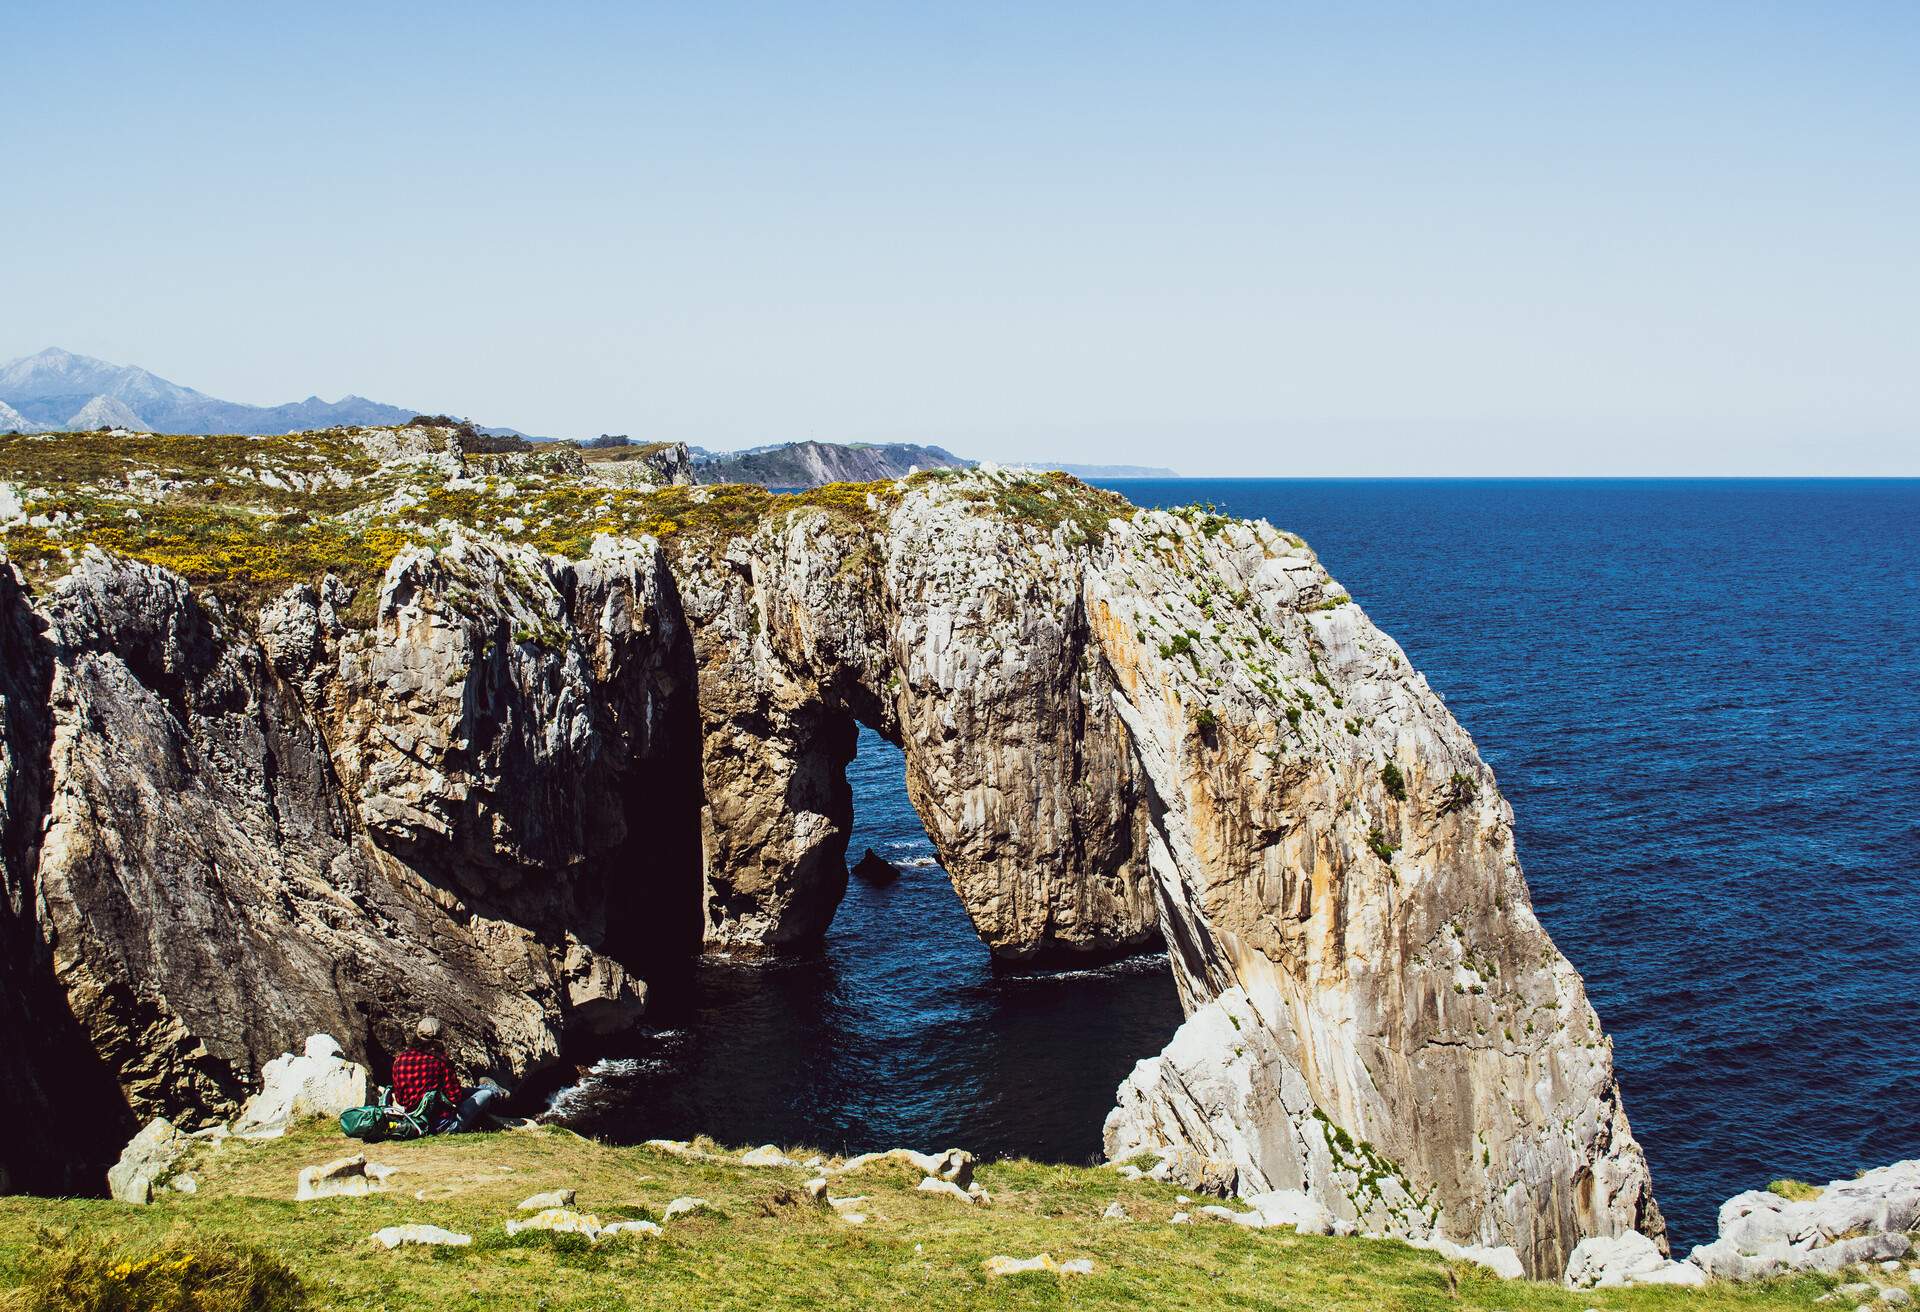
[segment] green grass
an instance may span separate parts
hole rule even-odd
[[[1706,1289],[1567,1292],[1547,1284],[1506,1281],[1394,1242],[1257,1232],[1212,1221],[1172,1226],[1176,1189],[1149,1181],[1125,1181],[1112,1171],[1016,1161],[983,1165],[975,1175],[994,1200],[980,1209],[914,1191],[915,1173],[894,1166],[835,1180],[834,1193],[866,1193],[867,1226],[851,1227],[823,1207],[793,1201],[805,1169],[762,1169],[603,1146],[554,1129],[370,1146],[369,1157],[398,1167],[390,1194],[292,1203],[297,1170],[358,1149],[323,1122],[280,1141],[202,1150],[186,1167],[201,1185],[193,1196],[167,1192],[148,1208],[91,1200],[0,1199],[0,1287],[18,1286],[66,1252],[85,1252],[105,1261],[135,1260],[169,1244],[215,1252],[249,1247],[295,1274],[315,1309],[410,1309],[837,1308],[1287,1309],[1291,1312],[1447,1309],[1804,1309],[1831,1281]],[[578,1189],[578,1208],[602,1217],[656,1214],[676,1195],[704,1196],[715,1211],[670,1222],[662,1239],[614,1239],[595,1246],[576,1238],[505,1235],[503,1224],[523,1197],[558,1186]],[[368,1241],[378,1227],[411,1222],[438,1224],[475,1237],[470,1248],[381,1250]],[[1093,1259],[1094,1275],[987,1278],[980,1263],[994,1254],[1027,1255]],[[1116,1197],[1135,1218],[1124,1223],[1098,1219]],[[61,1246],[49,1249],[37,1236],[43,1227]]]
[[[1791,1201],[1809,1201],[1818,1197],[1824,1192],[1823,1187],[1793,1179],[1776,1179],[1767,1186],[1768,1191]]]

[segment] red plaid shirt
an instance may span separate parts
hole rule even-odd
[[[462,1100],[462,1091],[453,1067],[445,1058],[435,1053],[406,1048],[396,1055],[393,1062],[393,1090],[395,1103],[411,1112],[427,1092],[438,1090],[456,1107]]]

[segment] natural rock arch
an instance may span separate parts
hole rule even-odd
[[[1511,814],[1470,740],[1422,679],[1294,538],[1202,512],[1141,512],[1077,484],[980,471],[772,507],[750,523],[690,523],[664,540],[603,538],[577,561],[462,533],[393,561],[370,629],[344,624],[338,587],[294,589],[252,615],[210,601],[169,571],[89,552],[41,597],[0,588],[0,622],[27,635],[51,677],[11,697],[4,738],[7,972],[65,1005],[135,1112],[218,1116],[250,1072],[300,1033],[330,1029],[358,1056],[379,1050],[428,997],[471,1062],[526,1070],[555,1058],[568,1034],[619,1024],[639,1007],[643,977],[686,950],[773,950],[823,929],[845,876],[846,762],[857,718],[904,748],[909,794],[981,938],[1003,957],[1112,951],[1164,935],[1189,1020],[1165,1053],[1137,1067],[1106,1130],[1111,1151],[1186,1148],[1230,1165],[1243,1189],[1302,1188],[1363,1227],[1517,1247],[1531,1272],[1555,1274],[1581,1235],[1662,1230],[1644,1161],[1622,1111],[1608,1047],[1579,980],[1534,918],[1512,844]],[[57,1088],[40,1109],[67,1134]],[[722,489],[685,494],[689,516]]]

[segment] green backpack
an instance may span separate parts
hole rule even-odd
[[[423,1095],[418,1105],[410,1111],[393,1103],[390,1088],[382,1087],[375,1103],[346,1109],[339,1118],[343,1134],[365,1142],[415,1139],[429,1134],[443,1107],[451,1112],[452,1106],[439,1091],[430,1091]]]

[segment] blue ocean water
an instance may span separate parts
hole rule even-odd
[[[1782,1174],[1823,1180],[1920,1151],[1920,517],[1920,481],[1122,481],[1109,484],[1142,505],[1207,502],[1299,532],[1376,622],[1394,635],[1473,735],[1515,808],[1520,855],[1542,920],[1581,973],[1612,1037],[1630,1116],[1653,1164],[1656,1192],[1680,1243],[1708,1239],[1719,1199]],[[563,1114],[579,1127],[620,1140],[706,1132],[731,1143],[774,1140],[852,1149],[935,1143],[1066,1160],[1090,1158],[1114,1087],[1135,1059],[1159,1049],[1180,1019],[1165,965],[1144,959],[1063,977],[996,977],[938,867],[920,863],[889,887],[852,886],[822,953],[773,968],[707,963],[645,1042],[563,1095]],[[853,772],[857,812],[852,857],[869,845],[895,860],[931,862],[931,849],[904,798],[898,752],[866,733]]]

